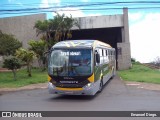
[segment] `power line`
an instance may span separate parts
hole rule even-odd
[[[2,14],[0,11],[0,15],[9,14],[25,14],[29,13],[27,14],[32,13],[40,13],[51,12],[55,12],[59,11],[57,12],[61,11],[65,12],[66,11],[76,11],[80,10],[85,11],[99,11],[114,10],[121,10],[124,8],[95,8],[89,9],[85,8],[87,9],[80,9],[76,10],[72,9],[67,9],[63,10],[65,9],[53,10],[48,10],[42,11],[44,10],[34,11],[20,11],[8,12],[10,11],[6,12],[2,12]],[[143,9],[160,9],[160,7],[135,7],[133,8],[127,8],[130,9],[134,10]]]
[[[29,4],[25,4],[27,7],[27,8],[24,7],[19,9],[15,8],[14,9],[9,7],[8,8],[10,9],[3,9],[3,7],[1,7],[0,11],[0,15],[11,14],[18,14],[41,13],[49,12],[64,11],[78,11],[70,8],[78,8],[78,10],[85,11],[95,11],[112,10],[118,10],[123,9],[124,5],[126,7],[128,7],[128,9],[136,10],[137,9],[160,9],[160,1],[132,1],[128,2],[99,2],[87,3],[73,2],[71,5],[71,2],[65,2],[65,4],[69,3],[68,4],[70,5],[58,5],[53,7],[44,7],[44,8],[37,5],[42,5],[38,3]],[[28,7],[30,5],[34,5],[32,4],[39,6],[37,7]],[[10,5],[8,4],[1,4],[1,6],[5,6]],[[18,5],[19,4],[9,4],[13,7],[14,5]],[[136,7],[129,7],[131,6],[138,6]],[[75,3],[77,4],[72,4]],[[123,7],[118,7],[121,6]],[[142,6],[139,6],[140,5]]]
[[[87,3],[77,2],[71,2],[73,3],[69,2],[65,2],[61,3],[63,5],[59,5],[56,7],[60,6],[58,7],[85,7],[92,6],[107,5],[117,5],[115,4],[120,5],[126,5],[124,4],[129,5],[133,5],[140,4],[138,5],[143,4],[147,4],[145,5],[150,4],[155,5],[160,4],[160,1],[131,1],[129,2],[91,2]],[[6,6],[10,7],[21,6],[19,7],[24,6],[28,6],[26,7],[31,6],[36,6],[40,5],[39,6],[43,5],[43,3],[32,3],[28,4],[1,4],[1,7],[5,6],[6,8]],[[48,3],[48,5],[55,5],[53,4],[57,5],[59,3]],[[36,8],[38,8],[37,6]],[[68,5],[65,5],[66,4]]]
[[[75,8],[75,5],[74,7],[72,6],[73,7],[69,6],[65,6],[61,7],[54,7],[40,8],[31,8],[17,9],[0,9],[0,12],[10,12],[23,11],[27,11],[40,10],[48,10],[58,8],[63,8],[61,9],[66,8],[73,8],[71,7]],[[156,7],[128,7],[128,9],[150,9],[153,8],[151,9],[158,8],[160,7],[159,5],[159,7],[155,6]],[[102,9],[121,9],[123,8],[115,7],[110,7],[106,8],[103,8]],[[97,10],[100,9],[101,9],[101,8],[96,8]],[[88,10],[92,10],[90,7]],[[81,9],[79,10],[84,10],[82,9]]]
[[[88,3],[80,2],[64,2],[60,4],[78,4],[82,5],[82,4],[86,5],[90,4],[94,5],[101,4],[124,4],[137,3],[139,4],[148,3],[146,4],[150,3],[148,4],[153,3],[160,3],[160,1],[129,1],[125,2],[86,2]],[[26,4],[22,4],[25,5],[29,6],[32,5],[41,5],[45,3],[24,3]],[[13,5],[17,5],[17,6],[21,4],[17,3],[18,4],[15,3],[13,4],[0,4],[2,6],[8,6]],[[55,2],[54,2],[50,2],[47,4],[59,4]]]

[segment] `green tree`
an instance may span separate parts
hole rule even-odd
[[[59,15],[58,13],[57,16],[54,18],[55,20],[58,19],[57,22],[59,19],[59,24],[56,30],[55,31],[55,39],[58,41],[65,40],[67,37],[67,39],[72,38],[71,28],[74,27],[74,26],[79,28],[80,30],[80,26],[77,20],[72,18],[72,15],[70,15],[70,17],[64,15],[66,14]]]
[[[47,40],[48,36],[50,39],[49,31],[50,33],[49,26],[49,21],[47,20],[42,21],[38,20],[35,24],[34,28],[36,28],[36,30],[37,36],[41,34],[47,38],[44,40]]]
[[[38,59],[39,66],[42,67],[43,67],[44,71],[45,69],[45,61],[46,57],[44,56],[44,52],[45,52],[47,48],[46,47],[46,42],[43,40],[38,41],[32,40],[30,40],[28,44],[30,45],[30,48],[29,49],[35,52]]]
[[[36,53],[35,55],[34,51],[28,50],[21,48],[19,48],[16,52],[16,57],[20,59],[24,62],[26,63],[27,67],[28,76],[31,77],[32,76],[31,72],[33,59],[34,60],[36,57]]]
[[[6,56],[11,55],[13,55],[17,49],[21,47],[22,45],[21,41],[20,43],[17,39],[15,39],[13,35],[11,35],[5,34],[0,31],[0,55],[8,55]]]
[[[12,58],[6,59],[5,59],[3,63],[4,65],[3,66],[4,68],[8,68],[8,69],[12,70],[13,76],[14,76],[14,80],[16,80],[16,74],[17,68],[18,70],[21,66],[20,62],[17,58],[13,57]]]
[[[42,21],[38,20],[35,24],[34,28],[36,29],[37,36],[40,35],[42,35],[41,39],[44,40],[45,40],[46,44],[48,47],[49,50],[50,46],[51,46],[55,43],[52,41],[55,41],[51,39],[53,39],[51,36],[51,32],[50,25],[51,27],[50,23],[51,25],[50,20],[46,20]]]
[[[79,24],[77,20],[72,18],[71,14],[70,17],[66,16],[65,15],[65,14],[60,15],[60,14],[56,13],[58,14],[52,19],[41,21],[37,21],[35,24],[34,28],[36,28],[37,34],[37,35],[42,34],[45,39],[47,43],[49,48],[55,43],[59,41],[60,41],[71,38],[72,37],[71,28],[75,26],[76,28],[77,26],[80,30],[80,28]],[[55,42],[52,42],[53,41]]]

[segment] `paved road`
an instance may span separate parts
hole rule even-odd
[[[105,86],[102,92],[93,97],[89,96],[71,96],[53,95],[48,93],[47,89],[40,89],[23,91],[11,92],[6,94],[0,95],[0,111],[37,111],[35,110],[41,111],[39,110],[46,111],[98,111],[149,111],[160,111],[160,91],[155,91],[140,89],[131,86],[127,86],[118,78],[120,77],[115,76],[114,79],[110,80]],[[86,119],[90,120],[90,117]],[[95,117],[93,120],[96,119]],[[149,120],[149,118],[146,119]]]

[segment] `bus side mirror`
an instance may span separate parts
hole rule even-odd
[[[100,56],[97,52],[96,57],[96,63],[100,63]]]

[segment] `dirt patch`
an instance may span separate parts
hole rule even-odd
[[[12,71],[6,68],[0,68],[0,72],[10,72]]]
[[[155,90],[160,90],[160,84],[146,83],[139,82],[135,82],[125,81],[126,85],[130,86],[134,86],[141,89]]]
[[[17,91],[23,90],[27,90],[38,89],[43,89],[47,88],[47,83],[38,83],[40,84],[36,84],[28,85],[23,87],[17,88],[0,88],[0,95],[4,94],[5,93]]]

